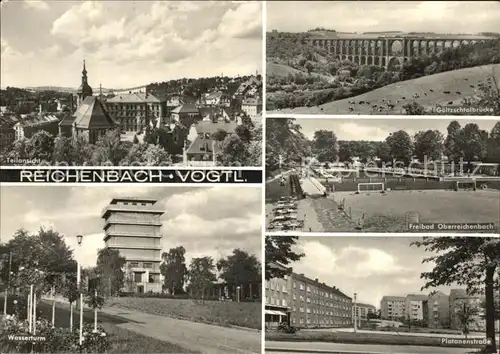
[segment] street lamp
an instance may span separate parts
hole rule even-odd
[[[83,339],[83,295],[81,287],[81,269],[80,258],[81,257],[77,257],[77,283],[80,295],[80,300],[79,304],[80,310],[80,315],[79,340],[79,344],[82,345]],[[81,246],[83,238],[83,236],[81,235],[77,235],[77,239],[79,247],[79,251],[81,251]],[[79,252],[79,256],[80,256],[81,252]]]
[[[353,306],[354,312],[353,316],[354,318],[354,331],[356,334],[357,330],[357,308],[356,301],[357,293],[354,293],[354,308]]]

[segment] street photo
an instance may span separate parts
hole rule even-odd
[[[266,174],[265,197],[266,229],[271,232],[291,231],[312,232],[437,232],[441,233],[498,234],[500,225],[500,121],[485,119],[472,120],[430,119],[407,120],[385,119],[319,118],[306,117],[302,118],[266,118]]]
[[[500,1],[267,1],[266,52],[266,110],[269,114],[368,115],[425,115],[500,116],[500,31],[498,25],[500,14]]]
[[[21,186],[2,186],[0,190],[1,209],[0,220],[0,351],[4,353],[222,353],[261,353],[262,302],[262,284],[261,189],[253,187],[183,187]]]
[[[307,352],[312,353],[386,354],[391,353],[452,354],[497,353],[500,331],[500,237],[410,237],[294,236],[279,235],[265,237],[265,353]]]
[[[0,157],[0,165],[113,166],[262,166],[262,2],[210,1],[71,1],[65,1],[1,1],[1,16]]]

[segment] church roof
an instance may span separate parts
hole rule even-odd
[[[77,91],[78,94],[83,94],[92,95],[93,93],[93,91],[89,84],[85,82],[81,84]]]
[[[106,110],[103,103],[95,96],[90,96],[85,98],[85,99],[78,108],[74,115],[74,123],[77,128],[83,128],[87,129],[92,128],[110,128],[116,125]]]

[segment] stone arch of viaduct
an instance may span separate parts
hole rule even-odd
[[[448,48],[480,42],[485,42],[485,39],[458,39],[444,38],[414,39],[401,37],[399,38],[373,38],[351,39],[310,39],[309,43],[316,47],[327,50],[340,60],[349,60],[359,65],[374,65],[384,67],[385,69],[396,68],[412,58],[441,52]]]

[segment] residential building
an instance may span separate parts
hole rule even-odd
[[[193,124],[201,120],[200,111],[195,105],[191,104],[183,104],[171,111],[171,122],[173,123],[178,122],[189,128]]]
[[[375,314],[376,312],[376,307],[372,305],[363,303],[360,303],[356,302],[355,306],[353,303],[352,311],[353,321],[354,323],[354,319],[355,317],[360,325],[363,322],[368,320],[368,314]]]
[[[313,279],[301,274],[294,273],[290,268],[290,273],[282,279],[272,279],[266,282],[265,286],[266,304],[266,321],[271,325],[275,312],[279,312],[278,316],[292,325],[301,328],[338,327],[352,327],[352,298],[348,296],[337,288],[321,282],[317,279]]]
[[[416,294],[410,294],[405,297],[405,319],[413,321],[422,321],[427,320],[427,305],[428,295]]]
[[[144,131],[147,126],[161,128],[163,128],[167,122],[166,106],[166,102],[147,92],[130,92],[126,94],[119,94],[112,98],[106,100],[106,107],[110,115],[119,126],[122,131],[131,132],[137,132]]]
[[[400,320],[405,317],[406,310],[405,309],[405,297],[397,296],[384,296],[381,301],[380,307],[381,313],[381,318],[388,320]]]
[[[59,131],[59,125],[60,119],[54,115],[34,114],[28,115],[21,115],[21,119],[14,125],[15,139],[16,141],[24,139],[24,138],[29,139],[35,134],[40,131],[44,131],[51,135],[56,136]]]
[[[253,98],[249,99],[246,99],[242,101],[241,106],[241,110],[247,114],[250,118],[253,118],[259,115],[262,111],[262,99],[258,98]]]
[[[450,324],[450,311],[449,296],[440,291],[429,295],[427,302],[428,324],[428,328],[449,328]]]
[[[185,164],[189,164],[192,160],[193,162],[200,161],[213,161],[218,153],[220,143],[213,138],[213,134],[219,131],[223,131],[229,134],[235,133],[237,126],[235,122],[223,122],[219,121],[215,122],[207,119],[193,125],[187,138],[192,142],[185,153]]]
[[[126,198],[114,198],[103,211],[102,216],[105,222],[104,228],[105,234],[105,247],[119,251],[126,261],[125,270],[126,274],[125,291],[141,293],[162,291],[162,280],[160,276],[160,270],[162,242],[161,228],[162,224],[160,218],[165,212],[156,206],[156,200],[148,198]]]

